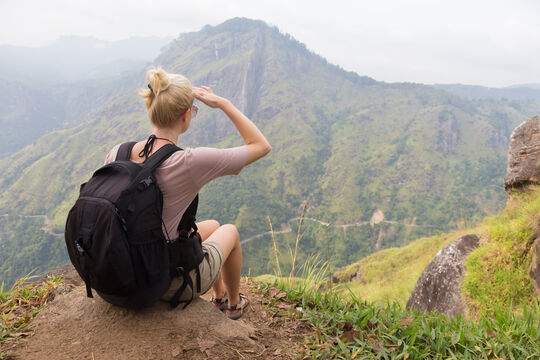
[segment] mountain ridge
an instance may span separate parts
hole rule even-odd
[[[233,19],[221,27],[207,27],[200,31],[181,35],[154,62],[169,71],[183,73],[196,85],[206,84],[236,104],[254,119],[274,148],[270,156],[244,169],[240,176],[221,178],[205,187],[201,193],[200,219],[212,218],[237,224],[243,238],[267,231],[266,215],[278,228],[299,214],[304,203],[308,204],[309,216],[330,223],[368,222],[376,210],[382,211],[386,219],[398,223],[382,223],[346,229],[330,229],[320,224],[307,224],[301,247],[300,260],[318,251],[336,267],[346,265],[378,249],[405,244],[416,238],[433,234],[434,228],[410,228],[403,224],[432,225],[442,230],[457,226],[461,221],[474,221],[487,212],[494,212],[502,206],[504,196],[497,186],[504,173],[507,142],[513,126],[540,108],[538,104],[507,101],[470,101],[426,85],[405,83],[388,84],[347,72],[306,49],[304,45],[268,26],[242,19]],[[75,127],[46,135],[17,153],[0,160],[4,173],[0,181],[0,212],[22,215],[44,214],[50,217],[53,231],[61,232],[67,212],[77,196],[77,188],[102,162],[104,156],[113,145],[124,141],[144,138],[151,131],[135,86],[100,104],[85,122]],[[181,146],[234,146],[242,143],[233,126],[221,112],[202,108],[197,119],[180,141]],[[272,265],[267,256],[271,242],[267,235],[246,244],[244,272],[255,274],[269,272]],[[282,245],[294,243],[293,233],[278,236],[277,241]],[[144,88],[144,72],[140,71],[129,81]]]
[[[475,85],[455,84],[434,84],[433,87],[445,90],[457,95],[471,100],[480,99],[498,99],[521,100],[525,100],[540,101],[540,89],[533,84],[529,85],[518,85],[500,88],[494,88]]]

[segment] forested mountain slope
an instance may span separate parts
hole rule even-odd
[[[304,45],[259,21],[234,19],[214,27],[207,26],[198,32],[180,35],[154,62],[169,71],[183,73],[196,85],[209,85],[217,93],[229,98],[260,126],[274,148],[270,155],[243,170],[239,176],[222,178],[206,187],[201,194],[199,219],[212,218],[237,224],[244,241],[244,270],[253,274],[268,272],[271,268],[269,235],[255,236],[269,229],[265,217],[270,217],[275,228],[285,232],[277,237],[278,242],[294,240],[293,232],[288,232],[289,220],[300,215],[303,204],[307,203],[306,231],[300,245],[300,258],[317,251],[330,260],[332,266],[342,266],[381,248],[405,244],[418,237],[462,225],[502,208],[505,196],[501,184],[505,171],[506,151],[511,130],[519,123],[539,111],[538,103],[500,100],[469,101],[430,86],[415,84],[386,84],[342,70],[307,50]],[[150,129],[142,103],[134,88],[120,92],[116,98],[99,106],[89,120],[71,129],[50,133],[15,154],[0,160],[3,174],[0,180],[0,214],[25,215],[45,214],[51,218],[50,230],[61,232],[68,211],[77,195],[79,185],[101,164],[107,151],[116,143],[147,137]],[[241,145],[241,139],[223,113],[203,107],[187,134],[180,139],[180,147]],[[33,266],[40,266],[41,271],[56,264],[44,262],[31,265],[11,262],[9,255],[22,250],[14,246],[0,248],[0,277],[25,272]],[[142,70],[134,81],[146,87]],[[28,245],[25,251],[31,254],[37,251]],[[8,216],[5,225],[8,230],[12,216]],[[23,231],[19,236],[35,236]],[[59,236],[57,246],[64,246]]]

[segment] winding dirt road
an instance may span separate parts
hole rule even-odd
[[[64,233],[57,233],[53,232],[50,228],[50,220],[48,216],[44,214],[38,214],[36,215],[21,215],[21,217],[28,218],[40,218],[44,219],[45,225],[46,226],[41,229],[45,232],[51,235],[56,236],[64,236]],[[0,217],[8,217],[11,215],[7,214],[2,214]]]
[[[335,227],[339,228],[358,227],[363,226],[370,225],[370,221],[362,221],[353,223],[343,224],[334,224],[326,222],[313,218],[308,217],[304,217],[304,221],[309,221],[316,222],[326,227]],[[409,227],[425,227],[436,228],[432,225],[427,225],[407,224],[403,222],[397,221],[386,220],[382,220],[381,223],[400,224]],[[286,224],[286,230],[274,231],[274,234],[280,234],[292,232],[292,229],[290,225],[292,221],[300,220],[301,217],[295,217],[288,220]],[[271,231],[267,231],[262,233],[255,235],[241,241],[241,244],[244,244],[252,240],[268,235],[272,233]]]

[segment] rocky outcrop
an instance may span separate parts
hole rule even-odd
[[[463,306],[460,287],[464,277],[465,271],[465,267],[464,262],[468,254],[479,245],[479,239],[477,235],[466,235],[459,238],[450,244],[442,248],[430,262],[418,280],[412,293],[407,303],[407,308],[414,307],[420,310],[427,311],[435,311],[450,316],[455,316],[463,313]]]
[[[540,116],[534,116],[521,124],[512,133],[508,158],[508,166],[507,173],[504,179],[505,189],[509,192],[514,189],[521,189],[530,185],[540,183]],[[531,261],[529,272],[536,294],[540,297],[540,225],[536,225],[535,239],[530,251]]]
[[[10,355],[18,359],[38,360],[51,359],[170,359],[238,358],[237,348],[251,350],[251,354],[259,350],[256,343],[249,337],[254,337],[254,329],[242,320],[232,321],[207,301],[196,299],[185,309],[179,308],[171,310],[167,304],[159,302],[149,308],[141,310],[130,310],[110,305],[97,296],[93,299],[88,299],[84,286],[76,288],[67,294],[58,294],[55,298],[30,324],[35,333],[24,343],[17,346]],[[76,279],[78,275],[66,268],[61,275]]]
[[[540,180],[540,116],[534,116],[524,122],[513,131],[510,142],[510,146],[508,158],[508,166],[507,173],[504,179],[504,184],[505,188],[508,192],[513,189],[521,188],[530,184],[538,184]]]

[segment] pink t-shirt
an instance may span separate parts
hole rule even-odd
[[[203,147],[199,148],[187,148],[183,151],[176,151],[156,169],[155,176],[158,184],[163,194],[163,218],[166,231],[171,239],[176,239],[178,235],[177,227],[184,213],[191,202],[204,185],[216,178],[225,175],[237,175],[248,161],[248,153],[247,146],[234,147],[236,148],[220,149]],[[120,144],[118,144],[106,155],[105,165],[115,160]]]

